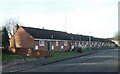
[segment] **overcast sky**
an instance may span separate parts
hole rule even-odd
[[[118,1],[120,0],[1,0],[0,3],[0,11],[1,9],[0,16],[0,23],[1,25],[5,23],[9,18],[14,18],[19,19],[19,24],[25,26],[30,27],[43,28],[43,27],[46,29],[62,31],[66,31],[69,33],[79,34],[86,35],[91,35],[91,36],[104,38],[113,37],[114,35],[118,30]],[[66,17],[66,26],[65,23],[65,15]]]

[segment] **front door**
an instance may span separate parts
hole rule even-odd
[[[49,51],[51,47],[50,46],[50,41],[47,41],[47,48]]]

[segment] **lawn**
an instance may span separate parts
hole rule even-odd
[[[99,48],[84,48],[81,50],[93,50],[104,49],[112,49],[117,47],[101,47]]]
[[[53,57],[58,57],[65,56],[74,55],[78,53],[77,51],[63,51],[61,52],[49,52],[49,54]],[[83,48],[82,50],[83,52],[93,50],[97,50],[106,49],[110,49],[112,47],[103,47],[101,48]]]
[[[11,60],[20,59],[27,58],[25,56],[17,55],[15,55],[3,53],[2,55],[2,59],[3,61],[6,60]]]
[[[32,58],[30,57],[20,55],[12,54],[2,53],[2,55],[0,55],[2,61],[7,60],[13,60],[27,58]],[[62,52],[49,52],[49,54],[53,57],[54,57],[67,56],[76,54],[78,52],[68,51],[65,52],[65,51]]]
[[[49,54],[53,57],[58,57],[65,56],[74,55],[78,52],[70,51],[64,51],[62,52],[50,52]]]

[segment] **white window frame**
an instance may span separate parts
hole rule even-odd
[[[99,43],[95,42],[95,46],[96,45]]]
[[[101,44],[104,45],[104,43]]]
[[[77,46],[77,42],[75,40],[75,46]]]
[[[38,45],[35,45],[35,50],[38,50],[39,49]]]
[[[67,46],[67,41],[64,41],[64,46]]]
[[[82,41],[82,45],[84,45],[84,41]]]
[[[89,45],[89,42],[87,40],[86,45]]]
[[[80,46],[78,47],[81,47],[80,41],[78,45]]]
[[[93,45],[94,45],[94,42],[90,43]]]
[[[56,42],[56,46],[59,46],[59,42],[57,40]]]
[[[52,44],[51,49],[54,50],[54,46]]]
[[[45,46],[45,41],[43,40],[39,40],[39,46]]]
[[[74,49],[74,46],[70,47],[73,49]]]
[[[64,48],[64,46],[61,46],[62,51]]]

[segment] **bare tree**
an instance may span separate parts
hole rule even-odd
[[[6,23],[6,27],[9,37],[12,37],[16,31],[18,24],[19,23],[18,20],[14,19],[15,18],[10,18]]]

